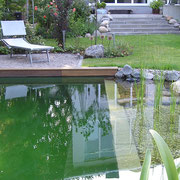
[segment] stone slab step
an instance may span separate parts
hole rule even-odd
[[[113,34],[118,35],[144,35],[159,34],[176,34],[180,35],[180,30],[179,32],[177,31],[153,31],[155,32],[150,31],[148,32],[117,32]]]
[[[114,21],[110,22],[110,26],[112,24],[168,24],[167,21],[162,21],[164,20],[160,21],[120,21],[116,22]]]
[[[114,18],[162,18],[163,16],[162,15],[154,14],[112,14],[111,16]]]
[[[170,31],[175,32],[173,31],[178,32],[180,32],[178,29],[174,28],[132,28],[134,29],[128,28],[120,28],[116,29],[111,29],[111,32],[151,32],[149,31],[154,32],[158,31],[163,32]]]
[[[150,21],[148,20],[152,21],[155,21],[166,20],[163,18],[114,18],[113,21],[135,21],[133,20],[138,21]]]
[[[174,28],[174,27],[168,24],[120,24],[122,25],[117,24],[114,24],[110,25],[111,30],[112,29],[125,28]]]

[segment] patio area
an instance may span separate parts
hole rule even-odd
[[[0,69],[46,69],[67,68],[80,68],[82,63],[82,59],[79,58],[78,55],[63,53],[50,53],[50,62],[37,62],[39,61],[46,60],[46,54],[33,54],[33,59],[34,63],[31,64],[29,60],[26,56],[22,54],[18,55],[14,55],[14,57],[10,59],[10,55],[0,55]]]

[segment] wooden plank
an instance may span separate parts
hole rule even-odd
[[[73,77],[98,76],[114,76],[118,69],[117,67],[113,67],[107,68],[100,67],[96,68],[88,68],[70,69],[0,69],[0,77]]]

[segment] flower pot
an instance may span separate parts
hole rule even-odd
[[[152,13],[155,14],[160,14],[160,9],[152,9]]]

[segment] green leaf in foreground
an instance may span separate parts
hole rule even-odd
[[[171,152],[168,146],[163,139],[156,131],[152,130],[150,130],[150,132],[154,139],[158,148],[160,155],[165,166],[168,178],[168,180],[178,180],[178,175],[174,161],[173,157],[172,156]]]
[[[148,180],[149,175],[149,171],[151,162],[151,154],[150,150],[147,150],[146,152],[145,159],[143,164],[141,173],[140,180]]]
[[[179,163],[176,168],[177,168],[177,172],[179,176],[180,174],[180,163]]]

